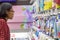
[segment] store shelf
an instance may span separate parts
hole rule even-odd
[[[11,24],[15,23],[13,24],[19,23],[17,24],[22,23],[34,23],[32,22],[6,22],[9,24],[13,23]]]
[[[11,33],[15,33],[26,32],[30,32],[32,30],[30,29],[17,29],[15,30],[11,30],[10,29]]]
[[[10,39],[17,40],[30,40],[31,39],[29,35],[29,32],[24,32],[26,33],[9,33],[11,34]]]
[[[33,17],[39,16],[42,17],[49,16],[51,14],[33,14]]]
[[[40,32],[39,34],[40,36],[40,40],[53,40],[55,39],[49,36],[44,34],[45,33]]]

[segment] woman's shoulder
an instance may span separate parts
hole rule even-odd
[[[5,23],[6,21],[4,19],[0,19],[0,23]]]
[[[4,19],[0,19],[0,29],[4,26],[5,26],[6,23]]]

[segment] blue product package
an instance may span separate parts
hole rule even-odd
[[[16,2],[16,0],[0,0],[0,2]]]
[[[35,35],[38,37],[39,36],[39,32],[37,31],[36,30]]]
[[[57,26],[56,21],[59,21],[57,20],[56,20],[56,16],[53,16],[51,21],[53,25],[52,25],[54,32],[53,36],[56,37],[57,35]]]
[[[58,22],[58,19],[56,19],[56,22]]]
[[[38,17],[35,17],[35,21],[39,20],[38,19]]]
[[[49,20],[47,20],[46,23],[46,27],[50,28],[49,27]]]
[[[60,13],[58,16],[59,20],[60,18]]]
[[[44,4],[44,0],[40,0],[39,3],[40,10],[43,11]]]

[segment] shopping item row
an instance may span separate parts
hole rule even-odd
[[[52,15],[46,16],[38,16],[34,17],[33,27],[36,27],[37,30],[36,31],[44,33],[44,34],[49,36],[53,38],[58,38],[59,40],[60,36],[60,28],[59,30],[60,24],[59,26],[60,22],[60,14],[56,15]]]

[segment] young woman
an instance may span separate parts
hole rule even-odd
[[[0,40],[10,40],[10,32],[9,28],[7,24],[7,20],[10,19],[14,18],[13,17],[13,14],[14,12],[12,8],[12,5],[9,3],[2,3],[0,6]]]

